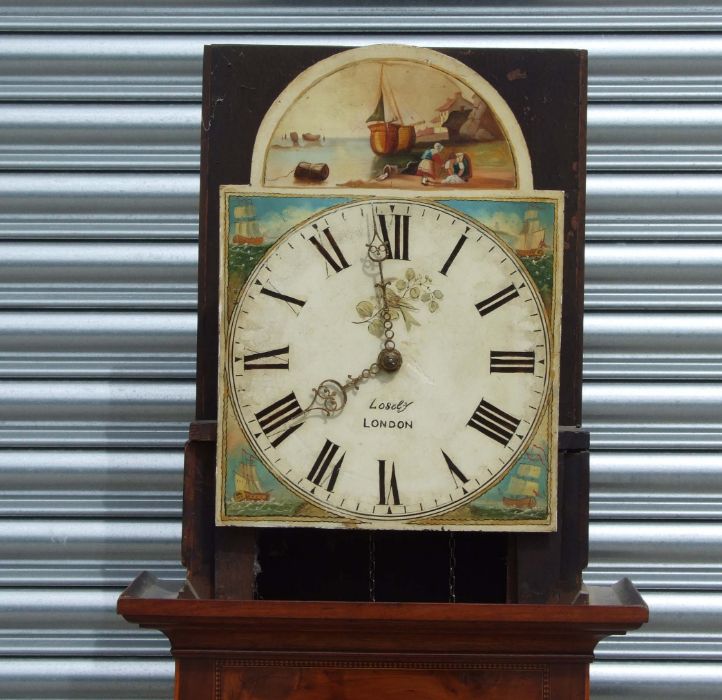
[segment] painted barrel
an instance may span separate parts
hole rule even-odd
[[[309,162],[299,162],[294,171],[294,178],[301,180],[308,180],[320,182],[326,180],[329,175],[329,166],[324,163],[317,163],[313,164]]]

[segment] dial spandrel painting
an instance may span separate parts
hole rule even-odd
[[[216,519],[219,525],[394,529],[550,531],[556,529],[558,396],[562,277],[563,192],[535,190],[529,152],[516,116],[488,81],[459,61],[439,52],[404,46],[372,46],[340,52],[303,70],[282,92],[261,121],[253,151],[250,184],[221,187],[219,396]]]

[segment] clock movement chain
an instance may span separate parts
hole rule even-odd
[[[376,219],[375,214],[372,218],[373,224],[373,235],[371,243],[367,245],[369,260],[377,264],[380,282],[375,285],[381,306],[381,317],[383,321],[384,335],[384,344],[377,361],[380,367],[389,372],[396,372],[401,367],[402,361],[401,353],[395,348],[393,325],[388,302],[387,287],[390,283],[384,279],[383,262],[392,256],[389,241],[383,241],[379,235],[376,225]]]
[[[454,533],[452,530],[449,534],[449,603],[456,603],[456,543]]]
[[[376,545],[374,534],[370,531],[368,540],[369,546],[369,551],[368,555],[369,563],[369,569],[368,573],[369,579],[369,599],[372,603],[376,601]]]

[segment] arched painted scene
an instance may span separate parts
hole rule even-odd
[[[330,72],[292,94],[296,81],[285,92],[287,108],[273,115],[272,123],[265,125],[265,157],[262,178],[263,186],[292,187],[307,185],[335,187],[420,188],[514,189],[520,186],[514,149],[507,130],[490,103],[480,92],[489,92],[488,84],[479,79],[487,89],[474,88],[452,71],[445,70],[429,62],[402,58],[375,58],[353,61]]]

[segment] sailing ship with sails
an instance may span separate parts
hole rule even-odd
[[[231,228],[232,235],[231,240],[234,245],[261,245],[264,241],[264,237],[258,225],[255,208],[252,203],[245,203],[233,207],[232,211]]]
[[[520,464],[515,475],[511,477],[509,485],[505,495],[502,498],[504,506],[509,507],[523,509],[527,509],[536,507],[537,502],[536,498],[539,494],[540,488],[539,482],[542,472],[541,466],[525,463]]]
[[[270,492],[264,491],[259,481],[256,469],[252,461],[252,456],[244,450],[243,455],[234,475],[235,491],[233,498],[234,501],[259,501],[264,502],[270,500]]]
[[[378,155],[387,155],[395,153],[408,151],[416,144],[416,135],[414,123],[404,123],[398,103],[389,83],[382,63],[380,72],[379,91],[379,97],[375,110],[366,120],[370,133],[370,145],[374,153]]]
[[[521,256],[540,258],[546,253],[547,247],[545,243],[546,231],[539,219],[537,209],[530,209],[525,212],[523,227],[519,235],[519,240],[516,250],[517,254]]]

